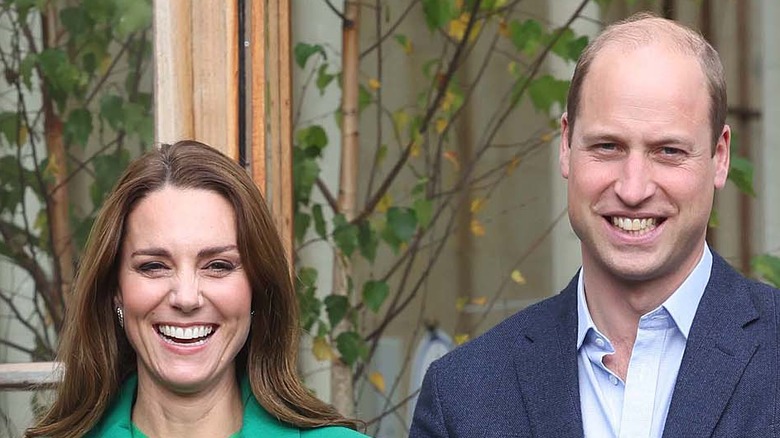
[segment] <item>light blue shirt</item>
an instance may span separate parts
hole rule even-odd
[[[658,438],[662,436],[669,407],[690,329],[699,303],[710,276],[712,264],[712,254],[705,243],[703,256],[695,268],[677,290],[660,306],[640,318],[625,382],[603,364],[602,357],[615,352],[611,342],[593,323],[585,298],[583,271],[580,271],[578,282],[578,371],[581,408],[585,438]]]

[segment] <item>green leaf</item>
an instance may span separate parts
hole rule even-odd
[[[518,51],[522,52],[527,56],[533,56],[540,46],[541,40],[544,33],[543,29],[539,22],[532,19],[528,19],[521,23],[515,20],[509,23],[510,39]]]
[[[2,112],[0,115],[0,134],[2,134],[10,145],[16,146],[18,141],[18,135],[20,127],[18,114],[15,112]]]
[[[407,48],[410,42],[409,38],[405,35],[401,34],[398,34],[394,35],[394,40],[400,44],[404,49]]]
[[[296,211],[294,215],[293,225],[294,227],[294,234],[296,242],[302,242],[307,232],[311,222],[311,218],[309,215],[299,211]]]
[[[360,112],[364,109],[374,101],[374,98],[372,94],[365,86],[361,84],[359,88],[358,105]]]
[[[392,207],[388,209],[386,217],[387,219],[387,226],[392,232],[401,242],[405,242],[409,241],[416,231],[417,225],[417,219],[413,210],[408,208],[396,207]]]
[[[728,179],[733,182],[740,191],[748,195],[755,197],[755,193],[753,183],[754,168],[751,161],[743,157],[732,154],[730,161],[730,168],[728,176]]]
[[[321,45],[317,44],[297,43],[294,49],[294,56],[296,63],[300,68],[304,68],[309,58],[313,55],[318,53],[322,55],[323,58],[327,59],[326,53]]]
[[[340,334],[335,341],[342,360],[349,366],[353,365],[360,359],[365,359],[368,355],[368,349],[360,335],[353,331],[348,331]]]
[[[334,327],[343,320],[350,306],[348,298],[342,295],[336,295],[332,294],[324,298],[324,302],[328,316],[329,324]]]
[[[305,156],[305,154],[300,148],[295,148],[293,152],[293,181],[294,197],[297,202],[305,205],[309,205],[311,192],[320,172],[319,166],[315,160]]]
[[[553,103],[559,103],[562,109],[565,104],[569,85],[569,81],[556,79],[549,75],[545,75],[533,80],[529,86],[528,91],[532,102],[535,108],[548,114],[552,107]]]
[[[309,267],[303,267],[299,270],[297,278],[300,284],[307,287],[315,287],[317,280],[318,276],[318,272],[315,268]]]
[[[59,12],[60,21],[71,37],[77,37],[84,33],[89,32],[93,30],[94,22],[82,7],[66,7]]]
[[[325,239],[327,235],[327,225],[324,218],[323,213],[322,206],[319,204],[315,204],[312,208],[312,214],[314,221],[315,230],[318,236]]]
[[[104,95],[100,101],[100,116],[107,121],[110,127],[115,130],[120,130],[124,126],[124,122],[123,118],[124,114],[123,106],[124,102],[122,97],[114,95]]]
[[[389,287],[387,283],[382,281],[369,280],[364,285],[362,294],[365,305],[375,313],[376,313],[384,302],[389,294]]]
[[[38,63],[44,79],[54,99],[59,105],[63,105],[68,94],[75,92],[86,78],[82,78],[81,72],[68,59],[65,53],[59,49],[48,48],[42,51],[38,56]]]
[[[433,205],[431,201],[427,199],[420,198],[415,200],[413,206],[416,218],[421,228],[425,228],[429,225],[432,218],[433,212]]]
[[[453,0],[422,0],[423,10],[426,22],[430,30],[442,27],[446,25],[453,19],[454,19],[457,12]]]
[[[94,206],[101,206],[105,197],[111,190],[119,177],[129,163],[130,159],[129,153],[126,149],[122,148],[115,152],[95,156],[93,160],[93,164],[95,179],[90,189],[91,199]]]
[[[345,256],[350,257],[358,245],[358,230],[356,226],[348,223],[343,215],[339,214],[334,217],[334,227],[333,238],[338,248]]]
[[[31,84],[32,73],[37,62],[37,54],[33,53],[28,53],[21,62],[20,67],[20,74],[24,83],[28,90],[32,90],[32,82]]]
[[[125,37],[135,32],[143,30],[151,27],[152,19],[152,8],[151,1],[147,0],[115,0],[117,7],[115,18],[117,22],[115,28],[116,33],[121,37]]]
[[[369,221],[363,221],[359,224],[358,237],[359,247],[361,255],[369,262],[373,263],[376,257],[376,252],[378,247],[379,241],[376,231],[374,231]]]
[[[780,287],[780,258],[769,254],[765,254],[757,256],[752,259],[752,265],[754,270],[767,281],[776,287]]]
[[[92,114],[87,109],[79,108],[71,112],[65,124],[64,129],[65,140],[69,144],[74,144],[74,143],[83,147],[87,145],[91,133],[93,128],[92,123]]]
[[[324,95],[325,90],[328,86],[336,77],[336,75],[327,73],[327,64],[323,64],[318,70],[316,82],[316,86],[320,92],[320,95]]]
[[[314,158],[316,157],[320,157],[323,149],[327,146],[328,142],[327,134],[323,127],[319,125],[314,125],[301,129],[296,133],[296,139],[299,147],[305,151],[308,157]]]

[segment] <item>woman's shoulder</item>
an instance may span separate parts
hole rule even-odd
[[[301,438],[365,438],[365,435],[349,428],[340,426],[324,426],[326,427],[321,427],[310,429],[301,430]]]

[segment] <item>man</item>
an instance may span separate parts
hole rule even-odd
[[[725,123],[726,97],[722,66],[716,52],[700,35],[672,21],[643,14],[609,27],[585,50],[575,69],[565,114],[561,118],[560,171],[568,183],[568,208],[571,225],[581,241],[582,268],[562,293],[516,314],[485,334],[434,363],[427,372],[415,413],[410,437],[675,437],[780,437],[778,318],[778,290],[743,278],[704,243],[715,190],[723,187],[728,176],[731,130]]]

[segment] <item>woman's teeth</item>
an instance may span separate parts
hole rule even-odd
[[[191,326],[186,328],[167,325],[157,325],[157,331],[167,340],[183,343],[190,343],[193,341],[202,341],[214,332],[213,326]]]

